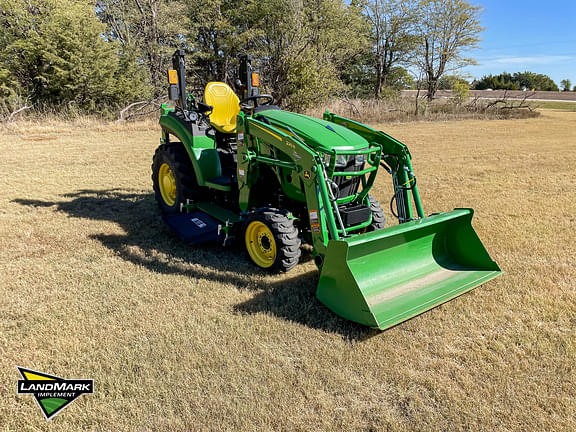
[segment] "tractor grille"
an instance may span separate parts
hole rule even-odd
[[[338,176],[333,179],[338,186],[339,190],[339,197],[345,197],[357,193],[361,181],[361,177],[357,176]],[[359,164],[355,162],[354,156],[350,156],[345,167],[340,167],[335,170],[338,171],[351,172],[360,171],[364,169],[364,163]]]

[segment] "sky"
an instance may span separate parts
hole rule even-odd
[[[470,52],[469,55],[477,60],[478,65],[468,67],[462,71],[475,79],[488,74],[498,74],[505,71],[510,73],[517,72],[530,71],[549,75],[559,86],[561,80],[568,78],[572,81],[572,86],[576,86],[576,0],[474,0],[469,3],[483,6],[482,24],[485,29],[481,36],[480,48]]]

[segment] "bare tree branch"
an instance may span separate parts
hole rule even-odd
[[[11,122],[16,115],[21,112],[28,109],[32,108],[32,106],[30,106],[26,105],[26,106],[20,108],[14,111],[10,114],[6,120],[7,123]]]
[[[161,107],[161,101],[167,98],[165,96],[162,96],[146,101],[140,101],[132,103],[120,110],[118,119],[116,120],[119,122],[127,120],[132,117],[137,116],[145,115],[155,111],[156,110]],[[149,112],[143,113],[141,112],[149,106],[151,105],[154,107]],[[129,111],[135,107],[138,107],[130,113]]]

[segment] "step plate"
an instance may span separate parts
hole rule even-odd
[[[224,238],[224,232],[222,229],[222,224],[217,221],[204,212],[192,212],[186,213],[164,215],[163,219],[172,230],[185,242],[193,244],[197,244],[222,241]]]

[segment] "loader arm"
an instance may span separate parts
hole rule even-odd
[[[412,157],[407,146],[381,131],[377,131],[367,126],[349,119],[341,117],[327,111],[323,114],[325,120],[338,124],[347,128],[361,136],[369,142],[381,145],[382,149],[382,159],[384,163],[384,167],[392,176],[394,188],[394,197],[396,201],[397,211],[397,215],[400,223],[406,222],[424,217],[423,209],[416,182],[416,178],[413,172],[411,161]],[[364,187],[365,194],[369,192],[369,187]],[[413,202],[416,212],[415,216],[412,204]],[[370,182],[369,186],[373,186]]]
[[[314,255],[323,258],[330,239],[339,239],[343,228],[338,228],[337,221],[338,209],[336,200],[331,199],[326,180],[326,173],[320,154],[312,149],[303,141],[272,126],[240,113],[237,128],[240,135],[238,146],[238,171],[239,205],[241,210],[246,211],[249,207],[251,190],[258,180],[256,164],[264,164],[274,168],[277,175],[281,177],[280,170],[287,170],[293,173],[290,177],[293,183],[297,185],[303,184],[306,204],[309,218]],[[370,224],[371,220],[364,224]]]

